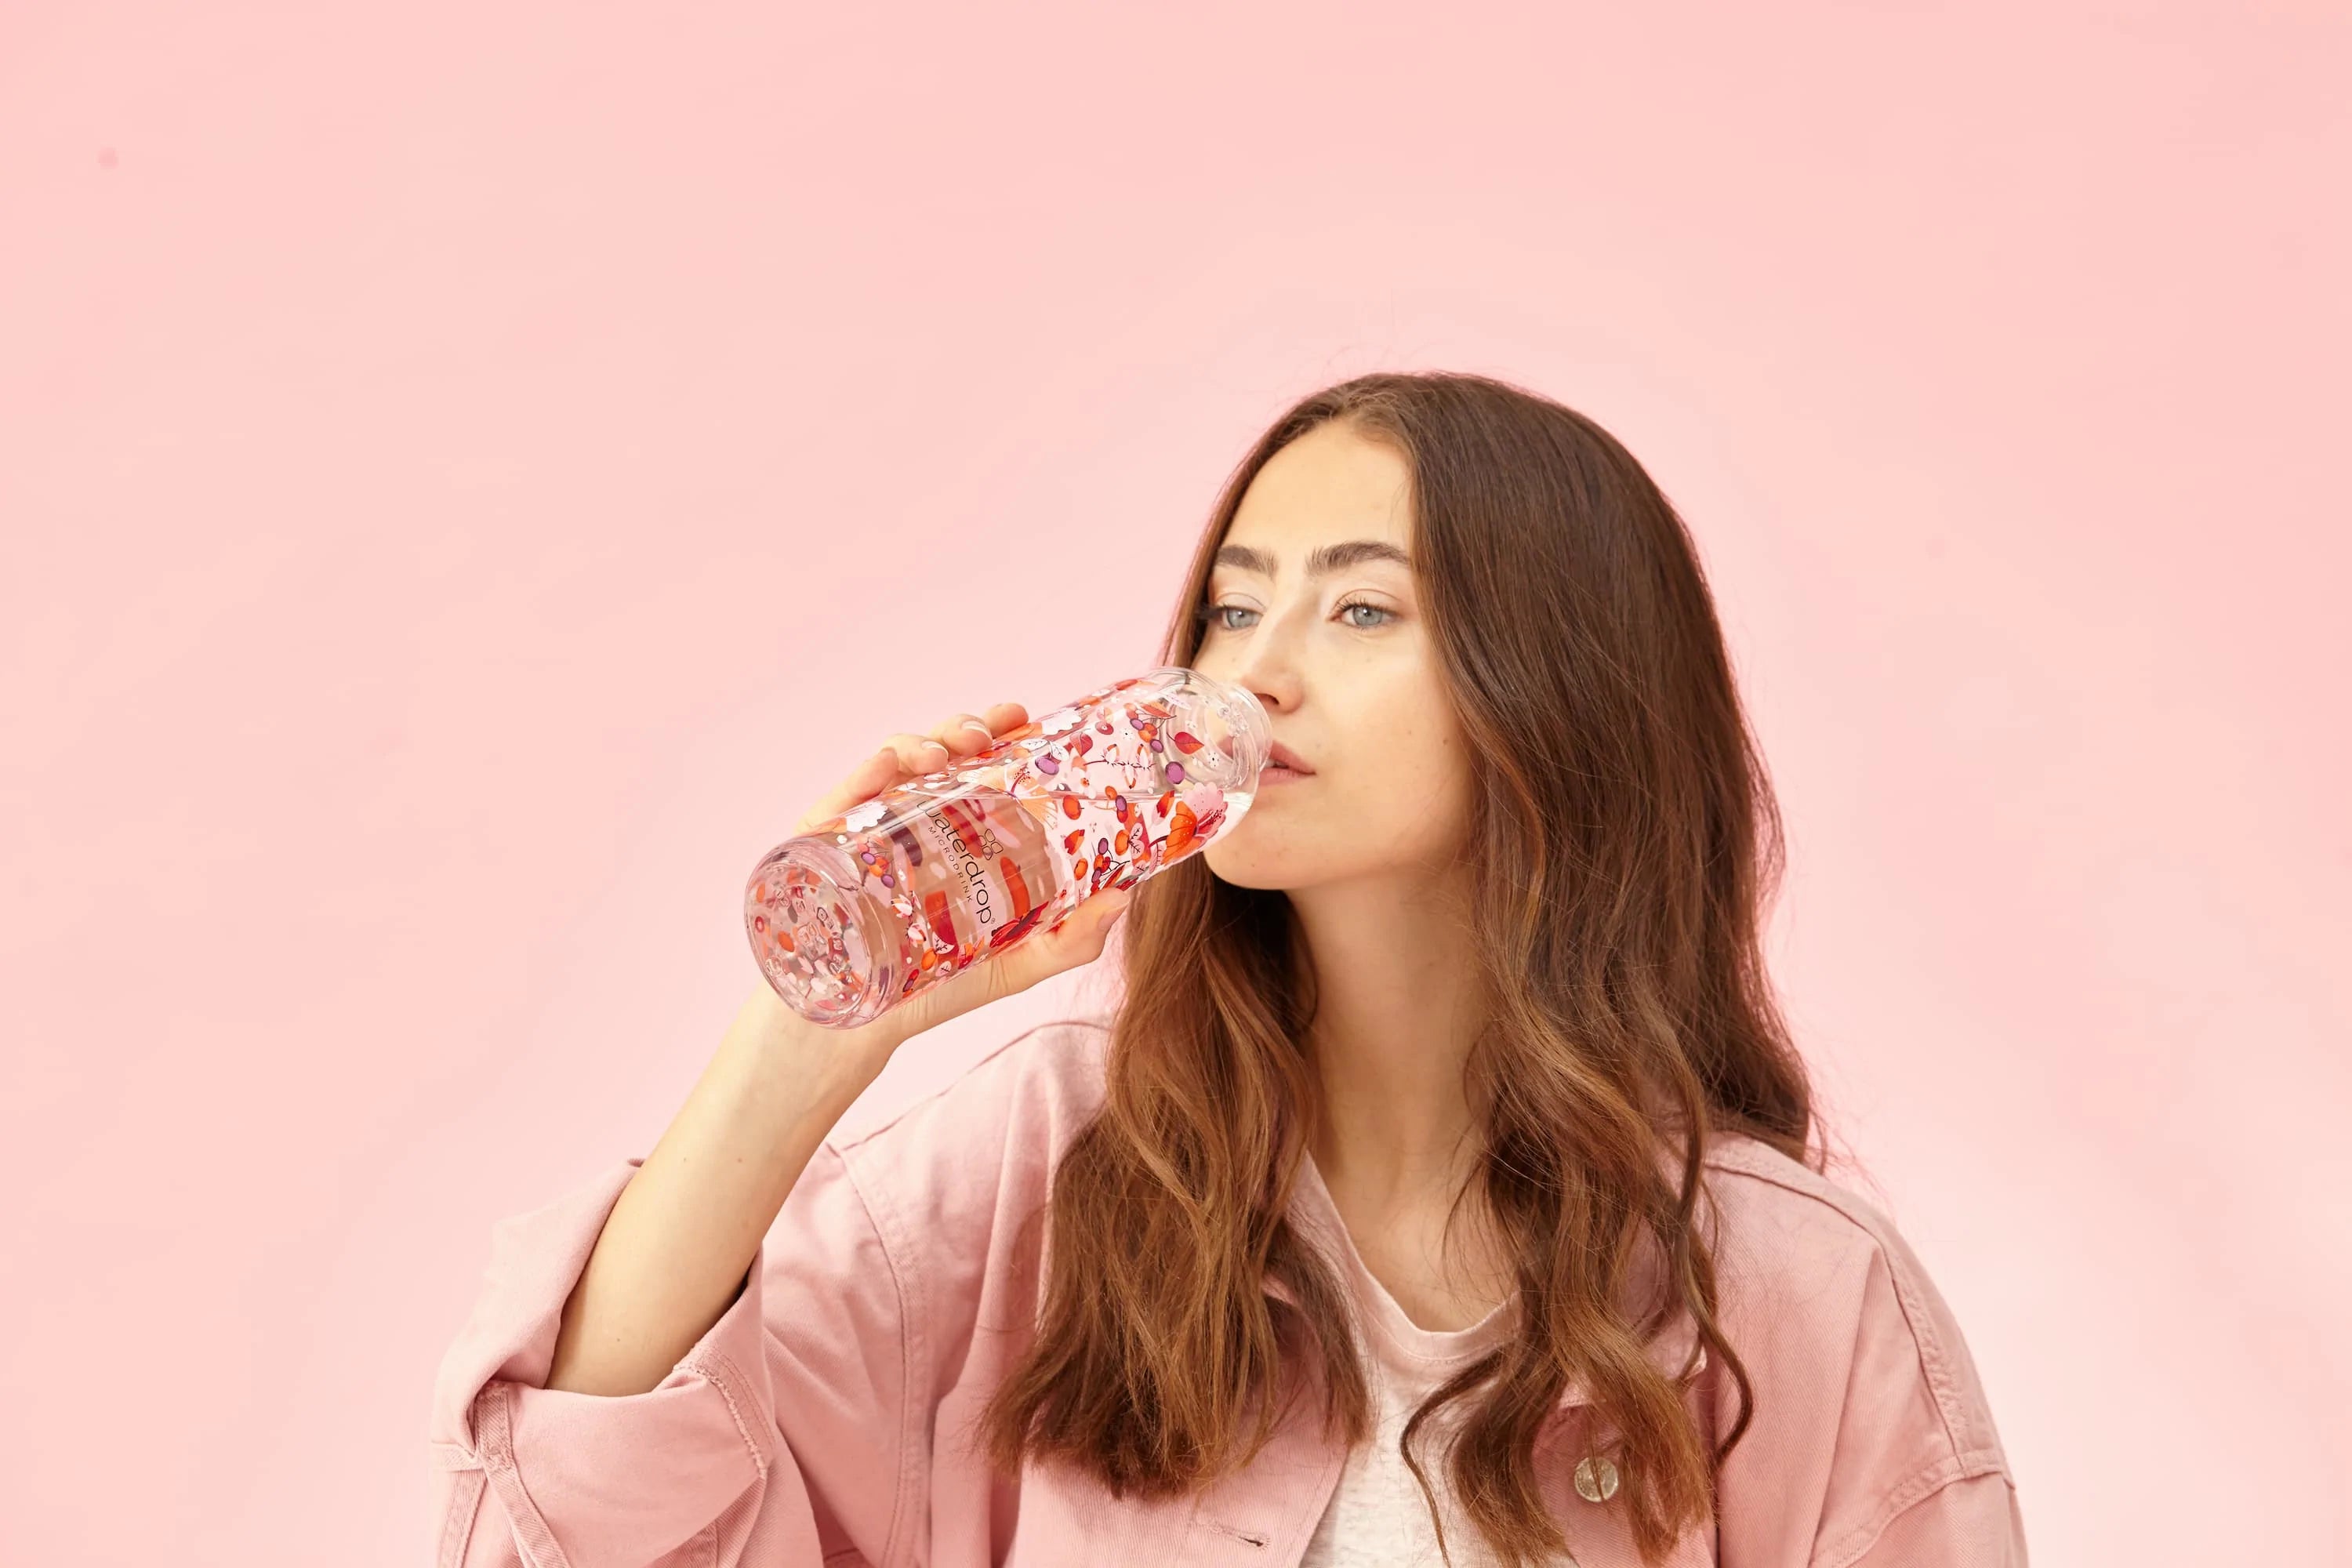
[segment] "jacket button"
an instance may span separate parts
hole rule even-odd
[[[1575,1468],[1573,1481],[1577,1492],[1588,1501],[1600,1502],[1613,1497],[1619,1489],[1619,1473],[1614,1464],[1608,1458],[1596,1456],[1584,1458]]]

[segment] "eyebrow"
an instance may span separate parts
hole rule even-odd
[[[1356,540],[1318,547],[1308,553],[1306,563],[1307,576],[1315,579],[1366,562],[1385,561],[1411,569],[1411,557],[1403,549],[1383,541]],[[1213,564],[1272,576],[1276,572],[1276,562],[1270,553],[1244,545],[1227,543],[1219,548]]]

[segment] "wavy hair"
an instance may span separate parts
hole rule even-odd
[[[1773,998],[1759,944],[1763,910],[1782,872],[1781,826],[1693,541],[1659,487],[1620,443],[1586,416],[1506,382],[1465,374],[1378,374],[1304,398],[1266,429],[1223,488],[1163,642],[1162,663],[1190,663],[1213,560],[1254,477],[1286,443],[1331,420],[1393,447],[1409,465],[1416,589],[1478,773],[1465,855],[1475,873],[1471,923],[1488,1013],[1465,1067],[1484,1142],[1464,1194],[1515,1262],[1517,1333],[1436,1389],[1410,1420],[1401,1446],[1435,1513],[1419,1437],[1441,1407],[1457,1405],[1445,1473],[1471,1523],[1512,1568],[1567,1550],[1540,1489],[1538,1436],[1572,1378],[1605,1427],[1645,1562],[1714,1515],[1716,1468],[1751,1423],[1753,1384],[1717,1327],[1714,1254],[1697,1220],[1704,1142],[1715,1130],[1738,1129],[1819,1170],[1811,1088]],[[1052,1185],[1038,1331],[982,1414],[984,1445],[1008,1472],[1028,1458],[1066,1461],[1120,1495],[1176,1496],[1248,1463],[1299,1392],[1319,1387],[1325,1429],[1354,1444],[1373,1430],[1370,1402],[1339,1278],[1285,1215],[1318,1109],[1301,1041],[1316,1004],[1286,894],[1228,885],[1194,856],[1139,885],[1125,923],[1123,1004],[1111,1022],[1105,1102],[1059,1161]],[[1713,1447],[1685,1398],[1693,1376],[1668,1377],[1643,1352],[1661,1326],[1681,1311],[1738,1393],[1738,1415]],[[1654,1279],[1654,1300],[1627,1303],[1637,1277]]]

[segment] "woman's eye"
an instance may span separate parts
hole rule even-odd
[[[1354,611],[1365,610],[1386,619],[1372,621],[1352,621],[1349,623],[1354,629],[1370,630],[1396,618],[1396,613],[1386,608],[1368,602],[1349,600],[1338,606],[1333,615],[1344,616]],[[1223,618],[1229,613],[1254,615],[1259,613],[1246,606],[1232,604],[1206,605],[1196,612],[1196,617],[1213,629],[1240,630]]]

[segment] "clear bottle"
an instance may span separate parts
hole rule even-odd
[[[1049,927],[1104,887],[1129,888],[1223,837],[1250,807],[1272,742],[1267,714],[1251,692],[1182,667],[1160,667],[1097,689],[1001,737],[984,751],[895,787],[777,846],[760,859],[746,886],[745,921],[754,955],[772,988],[803,1016],[825,1026],[854,1027]]]

